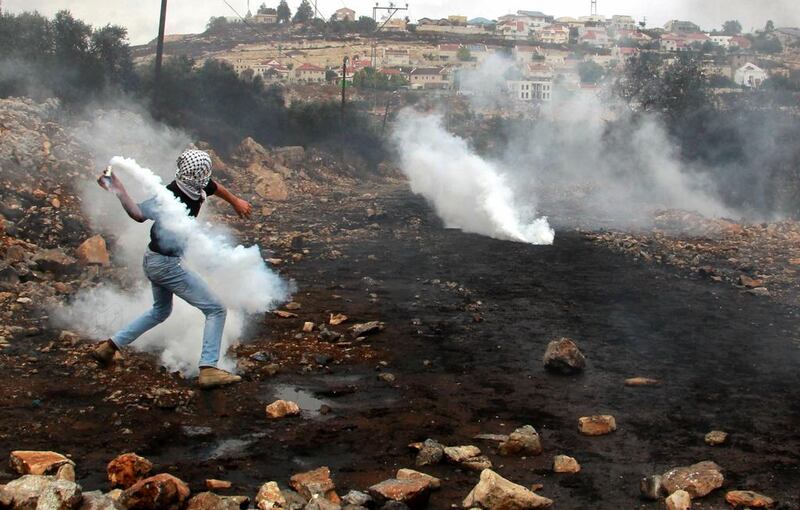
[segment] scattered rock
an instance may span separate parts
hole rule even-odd
[[[478,447],[470,445],[466,446],[444,447],[444,454],[449,461],[457,464],[480,455],[481,451]]]
[[[431,489],[435,490],[441,488],[441,483],[440,479],[418,471],[410,469],[403,468],[398,470],[395,479],[402,480],[410,479],[414,480],[418,479],[426,481],[430,486]]]
[[[473,439],[481,440],[492,441],[503,443],[502,442],[508,441],[509,436],[504,434],[478,434],[473,437]]]
[[[704,438],[706,444],[712,446],[716,446],[724,444],[727,440],[728,437],[728,433],[723,431],[715,430],[706,434]]]
[[[120,504],[109,496],[104,494],[100,491],[93,491],[91,492],[83,493],[82,500],[78,510],[123,510]]]
[[[300,303],[292,301],[292,302],[287,303],[284,307],[286,310],[295,311],[299,310],[303,307]]]
[[[367,507],[372,501],[372,498],[368,494],[359,491],[351,490],[342,499],[342,503],[346,505],[359,506]]]
[[[666,490],[664,489],[661,475],[650,475],[652,476],[647,476],[641,479],[640,484],[640,493],[643,498],[655,501],[660,499],[665,496]]]
[[[229,481],[214,479],[207,479],[205,482],[205,486],[210,490],[224,490],[232,488],[232,483]]]
[[[62,480],[74,482],[76,481],[76,476],[74,466],[73,464],[68,463],[60,466],[55,476],[56,480]]]
[[[355,338],[377,334],[385,329],[385,324],[381,322],[377,321],[373,321],[367,323],[357,324],[353,326],[349,329],[352,337]]]
[[[572,457],[564,455],[558,455],[554,457],[553,467],[553,471],[557,473],[570,473],[572,474],[580,472],[581,467],[577,460]]]
[[[272,312],[274,313],[273,314],[280,318],[286,319],[299,317],[297,315],[297,314],[286,311],[280,310],[276,310]]]
[[[276,419],[291,416],[298,416],[301,412],[298,404],[290,401],[282,400],[278,400],[266,406],[266,413],[269,418]]]
[[[588,417],[583,417],[579,418],[579,432],[588,436],[596,436],[605,435],[615,431],[616,429],[616,422],[614,417],[610,415],[596,415]]]
[[[341,324],[347,321],[349,317],[343,314],[331,314],[329,320],[329,324],[333,326],[336,326]]]
[[[388,372],[382,372],[378,374],[377,378],[382,381],[390,384],[395,382],[397,377],[393,374]]]
[[[79,262],[84,265],[99,265],[106,266],[110,265],[110,260],[105,241],[101,235],[96,235],[84,241],[77,249],[75,254]]]
[[[107,473],[108,479],[112,487],[119,487],[126,489],[130,487],[148,476],[153,468],[153,464],[149,460],[134,453],[126,453],[117,457],[110,462],[107,467]]]
[[[185,510],[240,510],[240,505],[235,501],[229,498],[221,497],[211,492],[203,492],[191,498]]]
[[[25,475],[5,485],[0,492],[0,501],[11,508],[18,509],[35,509],[40,495],[51,482],[52,478],[42,475]]]
[[[374,485],[369,488],[369,493],[379,506],[387,501],[398,501],[410,506],[422,506],[427,502],[431,489],[430,481],[419,478],[411,479],[389,479]]]
[[[500,453],[504,455],[520,454],[525,455],[540,455],[542,452],[541,438],[532,425],[526,425],[517,429],[508,436],[508,439],[500,444],[499,449]]]
[[[752,508],[771,508],[775,505],[775,501],[770,497],[751,491],[735,490],[727,492],[725,498],[728,503],[735,507],[742,506]]]
[[[508,510],[525,510],[551,507],[553,501],[538,495],[523,486],[510,482],[491,470],[487,469],[481,473],[479,482],[463,501],[463,508],[470,508],[478,507],[487,509]]]
[[[271,481],[262,485],[258,492],[256,499],[257,509],[262,510],[281,509],[285,508],[286,503],[286,499],[283,495],[277,483],[273,481]]]
[[[59,274],[71,274],[77,271],[77,261],[73,258],[68,256],[58,249],[41,250],[35,254],[33,260],[41,270]]]
[[[76,483],[65,480],[55,480],[46,485],[44,489],[40,494],[36,506],[36,510],[73,510],[80,504],[82,499],[81,488]]]
[[[428,438],[422,445],[416,458],[416,465],[418,466],[435,465],[441,462],[444,455],[444,446],[436,441]]]
[[[491,469],[493,466],[491,461],[486,455],[480,455],[475,457],[469,458],[461,462],[459,465],[464,468],[474,471],[482,471],[486,469]]]
[[[302,331],[306,333],[310,333],[314,331],[315,325],[313,322],[305,322],[302,328]]]
[[[689,493],[682,490],[678,490],[668,496],[665,501],[668,510],[690,510],[692,505],[691,501],[691,497]]]
[[[757,296],[767,297],[771,295],[769,289],[768,289],[764,287],[757,287],[759,288],[748,289],[746,292],[749,294]]]
[[[22,475],[32,474],[36,475],[55,474],[62,465],[71,464],[74,466],[74,462],[63,455],[50,451],[12,451],[10,455],[10,467],[16,472]]]
[[[738,284],[745,287],[749,289],[753,289],[763,287],[763,281],[761,280],[752,278],[746,275],[740,275],[738,279]]]
[[[625,380],[625,385],[633,387],[644,386],[651,386],[660,384],[660,380],[644,377],[636,377],[630,378]]]
[[[309,502],[305,505],[304,510],[342,510],[339,504],[334,503],[323,497],[319,495],[314,495]]]
[[[689,493],[692,498],[699,498],[722,486],[724,478],[721,472],[721,468],[715,463],[710,461],[704,461],[690,466],[674,468],[663,475],[663,485],[669,494],[679,490],[683,490]]]
[[[293,475],[290,480],[290,485],[302,496],[309,500],[315,495],[320,495],[332,502],[337,504],[341,501],[335,491],[335,486],[330,476],[330,471],[328,467],[319,467],[321,468],[307,472]]]
[[[187,485],[179,479],[169,474],[159,474],[140,481],[122,492],[119,499],[120,504],[130,510],[180,510],[189,498],[190,491]]]
[[[562,338],[560,339],[551,341],[548,345],[543,360],[545,368],[552,371],[567,374],[571,374],[579,372],[585,368],[586,362],[585,358],[575,343],[575,342],[568,338]]]

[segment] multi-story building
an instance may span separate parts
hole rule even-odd
[[[667,32],[678,33],[692,33],[701,32],[700,27],[694,23],[689,21],[671,20],[664,25],[664,27]]]

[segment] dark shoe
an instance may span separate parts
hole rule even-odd
[[[91,354],[94,360],[98,362],[102,366],[107,366],[112,363],[116,354],[119,350],[113,342],[109,339],[99,343],[93,350]]]
[[[241,377],[217,368],[211,367],[201,367],[198,381],[200,388],[208,389],[233,384],[241,381]]]

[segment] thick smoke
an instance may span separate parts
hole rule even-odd
[[[135,199],[156,198],[165,227],[187,242],[184,264],[200,274],[229,310],[223,340],[223,352],[244,333],[247,315],[264,312],[289,296],[289,284],[267,267],[257,246],[238,247],[226,230],[203,221],[203,212],[197,220],[189,218],[184,207],[164,186],[164,181],[173,177],[176,157],[190,143],[187,134],[162,126],[137,110],[97,110],[92,118],[77,124],[72,131],[95,154],[99,170],[111,160],[118,176]],[[150,222],[140,224],[128,219],[115,196],[100,189],[94,181],[81,183],[84,208],[95,230],[113,236],[116,241],[112,254],[116,264],[129,267],[129,278],[140,283],[126,289],[107,283],[83,291],[69,304],[53,312],[52,317],[60,326],[78,331],[90,338],[104,339],[152,306],[151,288],[141,269],[142,257],[149,239]],[[191,373],[195,371],[201,348],[204,317],[202,313],[176,297],[171,317],[132,344],[133,349],[161,351],[162,362],[171,369]],[[130,153],[159,169],[157,173],[141,166],[134,160],[110,156],[117,151]],[[230,369],[235,368],[231,359],[223,358],[219,366]],[[206,202],[203,211],[213,207],[213,198]]]
[[[535,120],[508,121],[504,132],[487,132],[486,124],[478,124],[477,131],[495,140],[507,139],[508,144],[491,158],[477,154],[466,141],[447,131],[437,116],[406,110],[399,117],[394,135],[404,173],[409,177],[412,189],[430,200],[446,224],[490,236],[539,243],[552,243],[553,234],[545,219],[533,220],[535,211],[546,210],[556,224],[563,226],[607,226],[614,224],[629,226],[643,223],[655,209],[675,208],[693,210],[708,216],[731,216],[735,213],[723,204],[709,178],[707,169],[691,167],[683,162],[658,117],[635,114],[620,102],[598,93],[578,90],[554,95],[552,102],[542,105]],[[469,87],[468,101],[474,112],[492,111],[504,99],[490,100],[499,94],[497,80],[486,80],[485,76],[501,76],[513,64],[508,58],[489,58],[478,69],[463,73],[460,80]]]
[[[497,166],[481,158],[472,151],[464,140],[447,132],[439,115],[423,115],[407,110],[401,114],[394,134],[399,150],[402,170],[409,177],[412,191],[422,195],[431,202],[447,226],[459,228],[465,231],[499,238],[536,244],[553,244],[554,232],[549,226],[546,218],[534,218],[534,204],[529,200],[520,207],[515,203],[516,199],[503,174]]]

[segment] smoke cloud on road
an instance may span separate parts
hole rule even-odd
[[[502,169],[474,153],[464,140],[447,132],[439,115],[424,115],[408,110],[401,114],[394,135],[399,152],[401,168],[409,179],[412,190],[429,200],[447,226],[493,237],[535,244],[553,244],[554,233],[545,218],[535,218],[535,204],[530,198],[521,204],[507,183]]]

